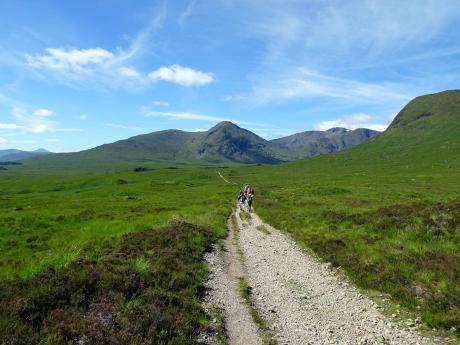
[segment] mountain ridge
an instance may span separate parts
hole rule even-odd
[[[333,152],[355,146],[380,132],[368,130],[369,136],[359,134],[359,130],[333,129],[326,131],[311,131],[317,134],[309,138],[308,132],[298,133],[298,137],[303,139],[294,146],[289,141],[281,142],[282,138],[271,140],[267,140],[248,130],[228,121],[222,121],[206,131],[194,132],[171,129],[139,135],[111,143],[101,145],[91,149],[73,153],[63,153],[55,154],[51,157],[38,157],[26,161],[26,165],[54,168],[70,168],[75,165],[88,166],[103,165],[107,167],[119,165],[124,163],[135,164],[143,163],[162,164],[189,165],[253,164],[275,164],[325,153]]]

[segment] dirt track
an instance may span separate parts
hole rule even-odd
[[[207,301],[220,307],[223,312],[229,344],[261,344],[260,331],[252,320],[248,309],[238,290],[238,277],[244,276],[252,291],[251,298],[259,314],[268,324],[278,344],[446,344],[445,339],[429,339],[419,335],[414,325],[403,324],[383,315],[375,303],[327,265],[298,247],[289,237],[261,221],[256,214],[252,212],[250,221],[243,221],[238,210],[237,217],[239,230],[237,237],[232,230],[226,241],[224,254],[220,256],[215,252],[207,256],[211,274],[208,282],[209,292]]]

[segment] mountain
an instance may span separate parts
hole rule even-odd
[[[42,148],[32,151],[26,151],[14,149],[0,150],[0,161],[6,162],[6,161],[10,162],[14,162],[31,158],[42,155],[46,155],[51,154],[53,153],[43,148]]]
[[[307,132],[271,141],[266,140],[253,133],[225,120],[205,132],[189,132],[177,130],[167,130],[140,135],[80,152],[72,153],[55,154],[51,156],[36,158],[27,162],[28,166],[56,169],[91,168],[108,168],[126,165],[137,165],[145,163],[157,164],[190,165],[247,164],[273,164],[324,153],[332,152],[354,146],[379,133],[374,131],[363,129],[351,131],[341,128],[337,128],[324,132],[319,131]]]
[[[344,175],[348,171],[354,174],[369,174],[373,171],[388,171],[390,175],[400,172],[417,174],[421,171],[431,171],[437,173],[444,171],[451,171],[460,168],[460,90],[451,90],[417,97],[410,101],[396,116],[386,131],[353,148],[315,159],[293,163],[304,169],[329,170],[343,171]]]
[[[277,139],[272,140],[271,142],[281,148],[291,160],[314,156],[326,153],[334,152],[356,146],[370,138],[375,136],[380,133],[377,131],[362,128],[354,130],[346,130],[348,129],[337,127],[339,128],[333,128],[326,131],[308,131]]]

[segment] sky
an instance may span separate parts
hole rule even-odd
[[[1,0],[0,8],[0,149],[15,148],[30,150],[42,147],[57,152],[77,151],[140,134],[172,128],[190,131],[206,130],[222,120],[229,120],[267,139],[271,139],[307,130],[324,130],[332,127],[385,129],[401,108],[416,96],[460,87],[460,8],[458,0],[359,0],[168,0],[90,0],[70,1]]]

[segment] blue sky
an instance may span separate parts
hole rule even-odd
[[[170,128],[196,131],[207,129],[222,120],[230,120],[268,139],[312,129],[325,129],[337,126],[351,128],[366,127],[383,130],[399,110],[414,96],[460,87],[460,8],[458,0],[369,1],[283,0],[212,0],[129,1],[115,0],[63,1],[2,0],[0,6],[0,148],[32,149],[43,147],[58,152],[79,150],[139,134]]]

